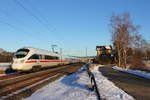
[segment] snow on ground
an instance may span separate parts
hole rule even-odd
[[[118,70],[124,72],[125,72],[139,76],[149,79],[150,79],[150,73],[144,71],[136,70],[123,69],[119,67],[115,66],[114,65],[113,69]]]
[[[96,97],[94,92],[89,91],[89,90],[86,85],[89,83],[89,79],[87,74],[85,70],[83,69],[82,69],[77,72],[71,75],[67,76],[65,76],[61,78],[60,79],[53,82],[38,90],[31,96],[25,99],[26,100],[96,100]]]
[[[134,100],[134,98],[126,93],[122,90],[116,86],[114,84],[101,74],[101,72],[99,72],[98,68],[102,66],[98,66],[96,67],[92,70],[93,75],[94,74],[96,82],[98,86],[100,94],[102,98],[106,98],[106,100]]]
[[[80,69],[80,70],[75,73],[68,76],[65,76],[49,84],[38,90],[29,97],[27,98],[24,99],[26,100],[97,100],[96,93],[95,93],[87,88],[87,86],[90,82],[90,80],[86,71],[84,67],[86,67],[85,66]],[[96,77],[96,81],[99,89],[100,95],[102,95],[102,98],[104,98],[107,100],[134,100],[133,98],[117,87],[105,77],[96,69],[94,69],[93,72]]]
[[[0,70],[4,70],[10,67],[11,64],[9,63],[0,63]]]

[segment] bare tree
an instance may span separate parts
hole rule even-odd
[[[113,15],[111,18],[110,24],[111,26],[112,40],[114,44],[116,51],[117,49],[118,62],[118,66],[126,68],[128,53],[129,47],[131,42],[131,38],[130,35],[137,32],[137,26],[134,26],[131,21],[130,19],[130,15],[127,13],[125,13],[121,15]]]
[[[148,41],[145,40],[142,36],[143,35],[138,34],[134,34],[131,38],[132,42],[131,46],[133,49],[137,49],[141,51],[143,53],[142,57],[144,58],[142,59],[148,60],[148,53],[150,50],[150,43],[149,45]]]

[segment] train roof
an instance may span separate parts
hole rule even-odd
[[[60,56],[60,54],[54,53],[50,51],[36,48],[30,47],[24,47],[19,49],[28,49],[32,52],[35,52],[39,54],[48,55],[56,56]]]

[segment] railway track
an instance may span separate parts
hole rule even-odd
[[[26,73],[15,73],[13,74],[0,76],[0,81],[3,80],[9,79],[12,78],[23,75]]]
[[[6,75],[4,75],[0,76],[0,81],[3,80],[4,80],[17,77],[20,76],[31,73],[32,72],[16,72]],[[65,65],[58,65],[54,66],[48,67],[43,68],[40,70],[39,71],[50,69],[53,69],[59,67],[63,67]],[[65,64],[68,65],[72,65],[70,64]]]
[[[3,78],[5,77],[1,78],[0,83],[0,99],[4,99],[9,96],[9,95],[18,92],[16,91],[20,91],[20,90],[30,86],[34,84],[39,83],[39,82],[52,77],[55,76],[61,75],[65,73],[67,73],[67,69],[71,69],[68,67],[72,67],[72,66],[74,67],[75,65],[65,65],[67,66],[63,66],[51,69],[43,70],[38,72],[26,74],[21,75],[23,74],[14,75],[10,77],[11,76],[6,76],[5,75],[6,79]]]

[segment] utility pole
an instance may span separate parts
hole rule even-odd
[[[62,59],[62,48],[60,48],[60,49],[61,61]]]
[[[86,59],[87,57],[87,47],[86,49]]]
[[[87,54],[87,46],[86,49],[86,61],[88,61]]]
[[[56,45],[51,45],[53,54],[55,52],[54,48],[58,46]]]

